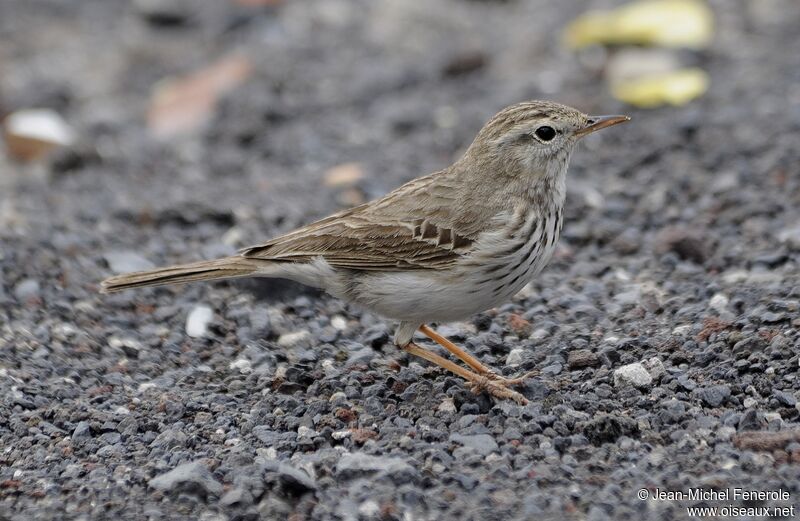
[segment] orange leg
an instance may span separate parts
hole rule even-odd
[[[527,379],[538,374],[538,371],[532,371],[520,377],[509,379],[501,376],[486,366],[477,359],[426,325],[422,325],[418,330],[440,345],[469,366],[479,374],[504,385],[517,385],[522,383]]]
[[[498,382],[484,375],[480,375],[466,369],[434,353],[424,349],[411,342],[402,348],[413,355],[418,356],[435,364],[463,378],[472,384],[471,389],[476,393],[484,390],[492,396],[501,399],[511,399],[521,405],[525,405],[529,402],[524,396],[506,387],[500,382]]]

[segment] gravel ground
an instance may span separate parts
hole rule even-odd
[[[684,108],[634,111],[612,100],[597,73],[607,55],[599,49],[577,57],[558,46],[559,29],[586,6],[543,1],[308,1],[249,8],[220,2],[90,0],[22,2],[0,1],[0,112],[34,106],[54,107],[76,129],[81,141],[42,164],[19,164],[0,156],[0,519],[478,519],[681,519],[695,501],[639,500],[637,490],[746,489],[788,491],[790,499],[720,504],[786,507],[800,503],[799,364],[800,330],[800,4],[792,0],[714,1],[718,33],[710,50],[681,57],[711,73],[709,94]],[[631,113],[632,124],[586,140],[572,159],[564,235],[554,260],[542,275],[506,306],[438,329],[506,374],[542,370],[522,391],[532,402],[524,407],[471,395],[457,378],[398,351],[390,341],[393,324],[334,299],[279,281],[242,281],[98,296],[97,281],[117,270],[209,258],[261,240],[449,164],[496,109],[530,97],[554,99],[593,113]],[[253,60],[253,78],[223,99],[208,129],[167,143],[147,137],[145,115],[152,84],[163,77],[191,72],[234,51]],[[350,187],[325,184],[325,171],[355,161],[364,175]]]

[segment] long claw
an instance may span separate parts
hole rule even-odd
[[[491,371],[484,376],[502,385],[507,386],[519,385],[524,384],[526,380],[539,375],[539,373],[537,370],[533,370],[518,377],[512,378],[507,378],[500,375],[493,371]]]

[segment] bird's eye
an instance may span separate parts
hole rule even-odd
[[[536,136],[543,141],[551,141],[556,135],[556,130],[549,126],[541,126],[535,130]]]

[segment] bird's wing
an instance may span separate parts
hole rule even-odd
[[[332,266],[346,269],[387,271],[417,269],[446,269],[470,252],[479,231],[474,227],[458,226],[459,219],[453,213],[458,211],[458,203],[453,200],[453,192],[440,182],[432,184],[434,174],[408,183],[381,199],[331,216],[274,239],[264,244],[248,248],[241,252],[244,257],[285,262],[308,262],[320,256]]]

